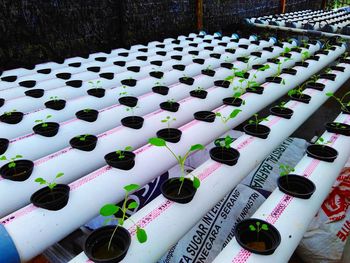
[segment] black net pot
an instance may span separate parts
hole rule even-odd
[[[208,69],[205,69],[200,72],[204,75],[206,75],[212,77],[214,77],[216,72],[216,71]]]
[[[154,61],[151,61],[150,64],[158,66],[162,66],[163,62],[164,61],[158,60]]]
[[[33,89],[31,90],[25,91],[25,95],[29,97],[36,98],[41,98],[44,94],[44,90],[42,89]]]
[[[96,73],[100,72],[101,68],[96,66],[92,67],[88,67],[87,70],[92,72]]]
[[[190,43],[189,46],[194,47],[198,47],[198,43]]]
[[[137,97],[129,96],[123,96],[125,97],[120,97],[118,100],[120,104],[130,107],[134,107],[136,106],[138,102],[138,98]]]
[[[92,151],[95,149],[98,139],[96,136],[92,135],[87,135],[89,136],[86,136],[85,140],[83,140],[78,136],[71,139],[69,143],[70,143],[71,147],[82,151],[88,151],[86,152]]]
[[[273,52],[274,48],[272,47],[264,47],[263,49],[264,51]]]
[[[5,76],[7,77],[2,77],[1,80],[7,82],[13,82],[17,80],[17,76]]]
[[[315,55],[316,56],[311,56],[307,59],[310,60],[319,61],[320,57]]]
[[[198,64],[203,65],[205,61],[204,59],[196,58],[198,59],[193,59],[193,63],[194,63]]]
[[[188,50],[188,54],[195,56],[198,56],[199,55],[199,51],[193,50],[189,51]]]
[[[87,93],[91,96],[98,97],[96,98],[101,98],[105,96],[105,89],[101,88],[94,88],[87,90]]]
[[[67,80],[71,78],[71,73],[59,73],[55,75],[57,76],[56,77],[60,79]]]
[[[117,66],[124,67],[126,65],[126,61],[116,61],[112,63]]]
[[[145,119],[139,116],[128,116],[130,117],[126,117],[121,120],[122,125],[129,128],[136,129],[141,129],[143,125]]]
[[[325,79],[333,81],[335,81],[336,77],[336,75],[334,74],[321,74],[320,77],[320,79]]]
[[[105,72],[107,73],[103,73],[99,74],[100,77],[105,79],[110,80],[114,79],[114,73],[110,72]]]
[[[258,124],[259,125],[252,124],[248,124],[243,127],[244,132],[249,135],[263,139],[266,139],[271,131],[270,128],[264,125]]]
[[[190,86],[193,85],[194,81],[194,78],[188,77],[181,77],[179,80],[179,82]]]
[[[146,56],[137,56],[136,59],[139,60],[143,61],[147,61],[148,57]]]
[[[246,250],[256,254],[269,255],[273,254],[276,249],[280,244],[281,238],[279,231],[272,225],[265,221],[258,219],[252,218],[248,218],[250,219],[245,219],[240,222],[236,225],[235,232],[235,237],[239,245]],[[260,225],[265,224],[269,227],[267,231],[263,230],[259,232],[259,240],[257,240],[257,235],[255,231],[251,231],[249,226],[252,225],[256,226],[257,221]],[[265,242],[265,249],[259,249],[253,248],[250,244],[255,242]]]
[[[156,86],[152,88],[152,90],[153,92],[164,96],[168,94],[169,90],[169,88],[165,86]]]
[[[131,66],[126,68],[128,69],[126,70],[131,71],[136,73],[140,71],[140,67],[138,66]]]
[[[309,145],[306,150],[307,155],[312,158],[327,162],[335,162],[333,161],[337,158],[338,154],[337,150],[329,146],[324,145],[320,145],[312,144],[314,145]]]
[[[60,125],[58,123],[54,122],[44,122],[46,123],[41,123],[34,126],[33,129],[34,133],[45,137],[52,137],[56,135],[58,133]]]
[[[290,119],[294,113],[293,110],[286,107],[280,107],[276,106],[269,109],[271,114],[275,116],[281,117],[286,119]]]
[[[150,75],[151,76],[155,78],[161,79],[163,77],[164,73],[160,71],[153,71],[149,73]]]
[[[68,185],[62,184],[57,184],[52,190],[48,187],[45,187],[39,190],[32,195],[30,199],[31,203],[37,207],[43,208],[44,209],[53,211],[57,211],[63,208],[67,205],[69,198],[69,194],[70,188]]]
[[[291,99],[297,101],[307,104],[310,102],[311,98],[312,97],[306,94],[293,94],[289,96]]]
[[[180,55],[174,55],[170,57],[172,58],[170,59],[181,61],[182,60],[182,56]],[[174,65],[173,68],[175,69]]]
[[[254,56],[259,57],[259,59],[262,55],[262,52],[252,52],[251,55]]]
[[[296,61],[295,66],[305,67],[303,68],[308,68],[309,64],[308,62],[297,62]]]
[[[7,113],[4,113],[4,114],[0,116],[0,121],[9,124],[17,124],[22,121],[24,114],[21,112],[12,112],[11,114]]]
[[[162,102],[164,103],[160,103],[160,107],[163,111],[164,110],[171,112],[177,112],[180,106],[180,104],[176,102]]]
[[[19,85],[19,86],[27,88],[32,88],[36,85],[36,81],[34,80],[25,80],[27,81],[23,81],[18,83]]]
[[[224,50],[226,51],[225,52],[233,54],[235,54],[236,50],[232,48],[228,48]]]
[[[242,105],[243,101],[242,99],[238,98],[230,97],[225,98],[223,100],[223,104],[232,106],[239,107]]]
[[[229,81],[225,80],[218,80],[214,82],[214,85],[218,87],[226,88],[230,88],[229,87],[231,83]]]
[[[160,190],[161,190],[163,196],[169,200],[174,201],[174,202],[183,204],[191,202],[195,194],[197,189],[193,186],[193,183],[191,179],[185,178],[180,193],[177,192],[179,191],[181,184],[181,182],[179,177],[174,177],[176,178],[170,178],[162,183]]]
[[[73,63],[69,63],[68,66],[71,67],[76,67],[77,68],[81,66],[81,63],[79,62],[75,62]],[[45,74],[49,74],[51,71],[51,69],[49,73],[44,73]],[[37,71],[39,72],[37,73],[42,73],[42,72]]]
[[[84,252],[89,259],[96,263],[114,263],[122,261],[126,255],[131,243],[131,237],[129,231],[119,225],[116,230],[116,226],[104,226],[93,231],[86,239],[84,246]],[[111,248],[108,251],[108,245],[114,231],[116,231],[112,240]]]
[[[0,138],[0,155],[4,154],[6,151],[9,145],[9,140],[5,138]]]
[[[0,107],[2,107],[4,105],[5,101],[5,99],[1,98],[0,99]]]
[[[133,168],[135,164],[135,159],[136,155],[133,152],[129,151],[121,151],[122,155],[123,153],[124,158],[120,158],[120,154],[116,152],[111,152],[104,156],[106,163],[114,168],[120,169],[123,170],[129,170]]]
[[[156,54],[162,56],[166,56],[167,52],[165,51],[157,51]]]
[[[181,52],[183,51],[183,47],[174,47],[173,50]],[[181,60],[182,59],[182,55],[180,59],[176,59],[176,60]],[[175,56],[176,56],[176,55]],[[171,58],[172,58],[172,57]],[[175,58],[174,58],[175,59]]]
[[[297,71],[294,69],[290,68],[286,68],[282,70],[282,74],[295,75],[297,74]]]
[[[158,138],[164,139],[165,141],[173,143],[177,143],[181,140],[182,132],[181,130],[173,128],[165,128],[167,129],[162,129],[160,130],[156,133]]]
[[[45,102],[45,106],[48,108],[59,111],[60,110],[64,109],[66,104],[66,101],[64,100],[52,100]]]
[[[339,72],[344,72],[345,71],[345,67],[337,66],[332,66],[330,67],[332,70],[341,71]]]
[[[282,83],[282,78],[280,77],[267,77],[265,81],[268,82],[270,82],[280,84]]]
[[[147,51],[148,53],[148,48],[141,48],[139,49],[138,50],[138,51],[146,53]]]
[[[80,88],[82,85],[82,80],[69,80],[71,81],[67,81],[66,84],[68,86],[70,86],[74,88]]]
[[[246,88],[246,92],[258,94],[260,95],[263,94],[264,88],[265,87],[259,86],[255,87],[252,87]]]
[[[237,48],[248,49],[249,46],[245,44],[241,44],[237,46],[239,47]]]
[[[326,123],[325,126],[327,131],[332,133],[341,134],[346,136],[350,136],[350,125],[336,122],[331,122],[333,123]]]
[[[217,53],[214,53],[210,54],[211,59],[212,58],[219,59],[221,58],[221,54]]]
[[[184,71],[186,67],[187,66],[180,64],[178,64],[176,65],[171,66],[174,67],[172,68],[180,71]]]
[[[315,82],[316,83],[308,83],[306,86],[306,88],[314,89],[316,90],[323,91],[325,87],[325,85],[324,84]]]
[[[233,68],[233,64],[231,63],[223,62],[225,63],[221,63],[221,67],[226,68],[231,70]]]
[[[208,92],[204,90],[194,90],[190,91],[190,96],[202,99],[205,99],[207,96]]]
[[[121,84],[127,86],[133,87],[136,86],[137,80],[133,79],[125,79],[121,81]]]
[[[105,57],[96,57],[95,60],[100,62],[104,62],[108,59]]]
[[[280,60],[276,58],[270,58],[266,61],[274,64],[276,64],[280,62]]]
[[[232,148],[218,147],[214,147],[209,152],[211,159],[217,162],[225,164],[230,166],[234,166],[237,162],[239,158],[240,154],[236,149]]]
[[[122,52],[117,54],[119,55],[117,56],[128,57],[129,55],[129,53],[127,52]]]
[[[214,112],[208,111],[199,111],[195,113],[194,114],[194,118],[197,120],[205,122],[211,123],[215,121],[216,115]]]
[[[24,181],[28,179],[32,173],[34,167],[34,163],[32,161],[28,160],[18,160],[16,161],[15,162],[16,166],[11,168],[10,168],[8,163],[4,165],[0,168],[0,176],[4,178],[5,179],[13,181]]]
[[[315,192],[316,188],[313,182],[303,176],[292,174],[291,174],[279,177],[277,182],[279,190],[284,193],[291,196],[298,198],[305,199],[309,199],[312,195]]]
[[[47,69],[43,69],[37,70],[37,73],[44,74],[50,74],[51,73],[51,69],[49,68],[45,68]]]
[[[95,122],[97,120],[99,113],[97,110],[91,109],[84,109],[86,110],[81,110],[77,112],[75,114],[78,119],[83,120],[89,122]]]

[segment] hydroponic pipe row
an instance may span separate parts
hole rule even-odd
[[[152,77],[149,77],[138,81],[134,87],[127,87],[126,89],[121,86],[108,89],[105,92],[105,96],[101,98],[97,98],[90,96],[84,96],[76,98],[67,102],[64,109],[60,111],[46,108],[33,111],[24,115],[23,119],[19,124],[13,125],[0,122],[0,137],[9,138],[14,138],[18,136],[23,135],[31,131],[33,124],[37,119],[41,119],[48,115],[52,115],[50,121],[59,122],[65,121],[75,117],[75,112],[88,108],[98,110],[114,105],[121,96],[120,94],[126,91],[129,95],[138,96],[150,91],[153,86],[156,86],[159,81]],[[213,68],[219,66],[221,61],[215,58],[208,58],[200,68],[198,64],[194,63],[188,66],[184,71],[178,70],[174,70],[164,73],[163,79],[160,81],[161,85],[168,86],[177,83],[180,77],[186,72],[187,76],[193,76],[198,75],[205,66],[213,65]],[[222,55],[228,62],[233,62],[238,56],[245,56],[249,54],[253,51],[259,51],[264,47],[272,45],[274,40],[270,40],[270,42],[260,40],[259,45],[250,45],[248,49],[238,48],[234,54],[226,52]],[[103,82],[103,88],[106,84]]]
[[[68,146],[71,138],[80,134],[98,134],[113,128],[119,125],[121,119],[130,115],[125,106],[118,104],[101,110],[96,121],[92,123],[77,119],[72,119],[60,124],[59,133],[53,137],[46,137],[33,133],[22,136],[11,140],[7,150],[5,154],[9,156],[14,156],[19,153],[29,159],[37,159]],[[137,116],[142,116],[159,109],[159,104],[172,99],[178,101],[187,97],[190,91],[195,90],[197,86],[205,90],[213,86],[215,81],[225,79],[232,71],[225,68],[215,68],[215,76],[196,75],[194,84],[190,86],[182,83],[172,86],[169,90],[167,95],[163,96],[156,93],[146,93],[138,98],[138,108],[134,111]],[[236,61],[232,64],[238,70],[244,70],[249,69],[254,65],[266,63],[267,59],[280,54],[284,49],[276,46],[272,52],[268,51],[262,51],[261,58],[251,55],[248,62]],[[308,51],[311,55],[318,49],[318,45],[313,45],[308,49],[302,49]],[[228,98],[232,93],[231,89],[222,89]],[[32,145],[36,145],[40,146],[40,151],[32,151]],[[217,100],[218,105],[213,108],[218,107],[221,102]],[[261,78],[258,81],[262,82],[265,80]],[[196,67],[201,68],[204,66],[199,65]],[[290,46],[290,44],[285,43],[286,46]]]
[[[125,147],[129,145],[135,148],[139,147],[147,142],[147,138],[152,136],[165,125],[159,122],[167,116],[176,117],[177,121],[173,125],[173,127],[178,127],[191,120],[194,112],[199,111],[203,104],[202,100],[191,97],[183,100],[188,103],[184,106],[181,105],[178,112],[174,113],[167,111],[159,110],[144,116],[145,122],[141,130],[135,130],[120,126],[98,135],[99,140],[95,149],[90,153],[79,151],[69,147],[42,158],[36,161],[31,178],[35,178],[44,176],[48,178],[52,175],[52,167],[59,167],[60,171],[65,173],[64,181],[67,183],[71,182],[104,165],[105,163],[103,156],[117,147]],[[7,201],[3,200],[0,203],[2,208],[0,214],[5,215],[27,204],[31,193],[39,186],[32,180],[27,180],[25,184],[19,184],[12,181],[0,179],[0,189],[4,188],[18,191],[17,197]],[[272,64],[270,69],[256,73],[256,81],[261,83],[265,78],[270,76],[277,72],[277,65]],[[202,78],[198,78],[196,84],[202,86],[209,82],[213,87],[214,83],[209,77],[202,76]],[[207,103],[210,105],[221,105],[222,101],[218,100],[216,96],[212,95],[205,100],[212,100],[214,104]],[[288,67],[294,64],[294,60],[290,60],[283,63],[282,67]],[[222,74],[226,76],[231,72],[223,69]],[[0,200],[3,194],[6,199],[6,193],[0,190]],[[293,53],[295,60],[301,56],[297,53]],[[236,79],[234,84],[238,85],[240,80]],[[252,80],[255,71],[249,76]],[[226,95],[233,94],[230,90]],[[74,167],[71,166],[72,162],[75,163]],[[77,161],[84,159],[84,162]],[[193,111],[191,115],[187,113]],[[197,100],[197,104],[193,103]]]
[[[220,40],[208,40],[212,43],[201,42],[203,43],[196,43],[188,41],[180,42],[172,51],[165,51],[161,48],[150,49],[149,53],[142,49],[132,54],[134,55],[128,55],[128,53],[120,53],[128,56],[126,61],[124,57],[120,56],[116,58],[112,57],[104,62],[99,62],[99,61],[82,64],[79,68],[81,68],[80,72],[74,74],[73,70],[68,70],[55,72],[54,71],[47,75],[39,74],[40,79],[30,76],[26,76],[25,79],[20,79],[18,87],[11,87],[7,89],[3,89],[1,93],[2,98],[7,99],[15,98],[24,95],[24,92],[28,90],[28,88],[41,88],[46,90],[56,91],[57,88],[68,86],[75,82],[82,81],[94,80],[100,77],[111,79],[114,76],[108,76],[108,74],[118,72],[117,76],[123,72],[130,71],[137,73],[139,73],[132,69],[134,67],[142,67],[141,72],[146,66],[149,70],[158,66],[153,63],[163,63],[177,56],[195,51],[202,51],[208,48],[214,48],[214,53],[218,49],[225,50],[225,46],[229,44],[229,47],[237,47],[238,44],[246,44],[251,42],[246,39],[242,39],[236,43],[230,43],[231,40],[235,40],[236,36],[234,34],[233,38],[225,37]],[[122,75],[118,78],[113,80],[116,83],[124,78],[131,77]],[[207,51],[202,54],[198,54],[200,58],[202,55],[209,56],[210,52]],[[192,61],[192,56],[187,55],[187,60]],[[171,65],[164,65],[164,69],[171,68]],[[97,59],[103,59],[106,57],[100,57]],[[184,45],[183,42],[191,44]],[[186,61],[186,55],[183,59]],[[153,54],[154,49],[156,53]]]
[[[332,71],[338,74],[336,81],[324,80],[319,80],[325,87],[323,92],[308,89],[304,92],[313,96],[309,104],[293,101],[288,102],[285,106],[294,111],[292,118],[288,119],[270,115],[267,121],[261,123],[271,128],[268,138],[264,140],[247,135],[243,135],[231,145],[241,153],[237,164],[233,166],[221,164],[210,159],[191,173],[193,175],[201,179],[201,185],[191,202],[187,204],[178,204],[168,200],[162,195],[158,197],[131,217],[131,221],[127,221],[125,226],[132,235],[132,242],[127,254],[122,262],[144,262],[141,260],[147,258],[147,262],[156,262],[183,236],[218,202],[246,176],[255,168],[256,164],[260,162],[286,138],[290,135],[322,105],[328,97],[324,94],[328,92],[336,92],[348,79],[347,73]],[[149,240],[143,244],[136,241],[133,222],[146,230]],[[84,252],[69,262],[74,263],[86,262],[87,258]],[[288,223],[284,225],[286,232],[290,233],[288,226],[295,219],[289,216]],[[279,258],[274,257],[265,262],[286,262]],[[296,209],[292,212],[296,218],[301,215],[294,211],[306,210]],[[346,69],[350,69],[350,64],[338,64]],[[232,262],[222,257],[216,262]],[[232,248],[229,243],[227,250],[231,252]],[[288,245],[280,244],[281,247],[291,247]],[[284,250],[281,254],[287,258]],[[335,120],[343,122],[341,118]],[[252,262],[259,262],[256,258]],[[327,140],[328,136],[322,136]],[[269,214],[264,210],[263,214]]]
[[[122,199],[124,194],[121,189],[115,188],[116,185],[125,185],[130,182],[144,185],[176,163],[164,149],[147,145],[135,151],[136,163],[133,169],[129,171],[120,171],[107,166],[92,173],[71,184],[71,195],[67,206],[58,213],[51,213],[34,207],[30,205],[14,213],[3,219],[5,227],[14,241],[22,259],[26,260],[41,252],[48,246],[56,242],[75,229],[93,217],[103,204],[116,202]],[[182,154],[194,143],[206,144],[221,135],[230,128],[241,122],[285,93],[291,87],[288,85],[298,85],[307,79],[312,74],[301,68],[295,76],[283,75],[287,85],[281,85],[274,83],[266,83],[264,95],[259,95],[251,93],[244,96],[246,103],[242,108],[242,112],[233,120],[229,121],[226,127],[217,119],[212,123],[193,121],[180,128],[182,132],[181,143],[173,144],[169,143],[170,147],[178,154]],[[234,109],[230,106],[223,106],[215,110],[226,116]],[[329,55],[336,57],[345,51],[345,47],[337,47],[335,51],[331,51]],[[315,65],[310,60],[310,69],[317,71],[323,68]],[[329,57],[321,60],[323,66],[332,61]],[[38,223],[28,228],[24,226],[32,220]],[[79,213],[75,213],[77,207],[80,207]],[[36,238],[25,239],[26,236]],[[40,235],[45,232],[45,238]],[[41,243],[44,239],[46,243]]]
[[[334,182],[349,158],[350,154],[350,140],[348,136],[326,132],[321,136],[326,141],[332,142],[327,145],[335,149],[339,153],[335,160],[331,163],[319,160],[306,156],[298,163],[293,173],[305,177],[312,181],[315,186],[315,191],[309,199],[304,199],[293,197],[282,192],[277,187],[251,218],[264,220],[276,227],[281,237],[281,242],[272,255],[258,255],[245,250],[237,243],[236,239],[232,240],[214,261],[215,263],[234,262],[252,262],[256,263],[271,262],[287,262],[298,245],[312,220],[330,191]],[[350,115],[346,114],[341,114],[334,121],[347,124],[350,124]]]
[[[63,72],[66,70],[71,73],[76,73],[85,70],[81,66],[82,64],[89,65],[89,63],[97,63],[91,65],[104,65],[98,63],[102,60],[110,58],[121,59],[124,61],[129,61],[136,58],[134,53],[140,50],[151,49],[145,52],[150,52],[149,55],[154,54],[154,50],[157,48],[164,48],[164,51],[170,51],[174,46],[183,47],[188,46],[189,42],[185,39],[192,39],[196,42],[201,43],[203,35],[199,38],[197,34],[192,33],[187,37],[183,36],[179,36],[177,40],[177,44],[171,42],[175,41],[175,39],[166,39],[162,42],[154,41],[156,42],[150,42],[147,46],[141,45],[137,45],[131,46],[130,50],[119,48],[111,51],[109,54],[101,52],[90,54],[88,58],[76,57],[67,59],[61,64],[50,62],[37,65],[33,70],[24,69],[22,68],[5,71],[1,76],[3,82],[0,89],[15,86],[21,81],[26,80],[31,77],[39,77],[38,80],[47,78],[54,77],[56,73]],[[215,34],[212,36],[208,35],[205,39],[213,39],[219,35]]]
[[[28,111],[36,107],[42,107],[44,103],[54,96],[66,99],[71,99],[79,96],[86,95],[87,90],[93,88],[87,81],[95,82],[100,79],[100,86],[104,88],[110,88],[118,85],[122,85],[122,80],[132,78],[138,80],[148,76],[150,72],[159,70],[160,66],[150,64],[150,61],[154,61],[161,62],[162,71],[171,70],[173,65],[181,63],[185,65],[192,63],[194,58],[200,58],[205,59],[216,53],[223,54],[227,48],[221,45],[212,46],[207,43],[204,43],[196,47],[189,47],[181,51],[172,51],[164,54],[149,57],[141,51],[134,53],[139,59],[130,63],[113,65],[102,69],[96,66],[90,67],[92,71],[88,71],[71,76],[63,76],[70,73],[64,72],[62,77],[54,77],[48,80],[41,81],[37,83],[32,79],[24,82],[30,85],[31,88],[42,89],[44,93],[39,97],[33,98],[25,94],[29,86],[23,86],[13,87],[6,90],[2,90],[0,94],[1,98],[5,99],[5,104],[0,108],[1,112],[13,110],[14,108],[21,111]],[[220,42],[228,48],[235,48],[241,43],[224,42]],[[24,100],[28,105],[26,108],[21,105]],[[207,50],[208,47],[213,48],[213,51]],[[194,54],[190,53],[197,52]]]

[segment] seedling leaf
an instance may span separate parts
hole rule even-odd
[[[105,216],[111,216],[118,212],[119,211],[119,207],[113,204],[107,204],[101,208],[100,211],[100,215]]]
[[[137,238],[140,243],[145,243],[147,240],[147,235],[145,230],[137,226],[136,232]]]
[[[154,146],[161,147],[166,146],[166,143],[164,139],[158,138],[150,138],[149,141],[150,144]]]
[[[136,190],[140,188],[140,186],[136,184],[130,184],[124,187],[124,189],[128,192],[130,192]]]

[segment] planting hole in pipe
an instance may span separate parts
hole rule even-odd
[[[131,71],[136,73],[140,72],[140,67],[138,66],[131,66],[126,68],[128,69],[126,70]]]
[[[122,125],[129,128],[136,129],[141,129],[143,125],[145,119],[139,116],[129,116],[122,119],[121,120]]]
[[[147,61],[147,56],[137,56],[136,59],[139,60],[143,61]]]
[[[126,61],[116,61],[112,63],[117,66],[124,67],[126,65]]]
[[[337,150],[329,146],[325,145],[317,144],[312,144],[314,145],[309,145],[306,150],[307,155],[312,158],[327,162],[332,162],[337,158],[338,154]]]
[[[214,53],[210,54],[210,56],[211,58],[220,59],[221,55],[222,54],[217,53]]]
[[[281,238],[279,231],[272,225],[267,222],[260,219],[250,218],[241,221],[236,225],[235,232],[235,238],[240,246],[246,250],[256,254],[266,255],[270,255],[274,253],[276,249],[280,244]]]
[[[87,70],[92,72],[97,73],[99,72],[101,68],[96,66],[94,67],[88,67]]]
[[[94,262],[99,263],[120,262],[126,255],[130,245],[131,241],[131,237],[129,232],[124,228],[119,225],[117,229],[115,226],[104,226],[92,232],[87,238],[84,244],[84,251],[87,257]],[[111,237],[115,230],[114,237],[109,247]]]
[[[45,102],[45,106],[48,108],[59,111],[60,110],[64,109],[66,105],[66,101],[61,99],[57,99],[57,97],[50,97],[53,98],[52,100]]]
[[[275,106],[269,109],[270,113],[275,116],[281,117],[286,119],[290,119],[294,113],[292,109],[288,108],[283,106]]]
[[[7,82],[13,82],[17,80],[17,76],[5,76],[7,77],[2,77],[1,80]]]
[[[129,53],[127,52],[122,52],[118,54],[118,56],[127,57],[128,57]]]
[[[204,75],[211,76],[209,77],[214,77],[214,76],[216,72],[216,71],[209,69],[203,69],[202,71],[201,69],[201,73]]]
[[[317,90],[322,91],[324,90],[325,86],[323,83],[319,83],[315,82],[316,83],[309,83],[306,85],[306,89],[308,88]]]
[[[129,170],[133,168],[135,164],[135,159],[136,155],[127,148],[124,150],[118,150],[114,152],[108,153],[108,154],[104,156],[104,158],[107,164],[115,168],[123,170]]]
[[[119,103],[128,107],[134,107],[136,106],[138,102],[138,98],[137,97],[129,96],[123,96],[125,97],[121,97],[118,99]]]
[[[99,98],[101,98],[105,96],[105,89],[101,88],[95,88],[87,90],[87,93],[91,96]]]
[[[163,62],[164,61],[157,60],[155,61],[151,61],[150,64],[158,66],[162,66]]]
[[[193,85],[194,81],[194,78],[185,76],[183,78],[182,76],[179,80],[179,82],[190,86]]]
[[[130,78],[129,79],[125,79],[121,81],[121,84],[127,86],[132,87],[136,86],[137,80]]]
[[[67,80],[66,85],[69,86],[76,88],[80,88],[82,85],[82,80],[70,80],[72,81],[68,81]]]
[[[97,120],[99,112],[97,110],[91,109],[84,109],[79,111],[75,114],[77,118],[88,122],[93,122]]]
[[[104,62],[108,59],[105,57],[96,57],[95,60],[100,62]]]
[[[327,131],[332,133],[341,134],[346,136],[350,136],[350,125],[342,123],[337,122],[333,122],[331,123],[326,123],[325,126]]]
[[[160,138],[168,142],[174,143],[178,143],[181,140],[182,132],[181,130],[173,128],[168,128],[164,129],[158,130],[156,134],[158,138]]]
[[[214,82],[214,85],[218,87],[227,88],[229,88],[230,84],[231,84],[230,81],[224,80],[218,80]]]
[[[231,63],[223,62],[222,64],[221,62],[221,67],[226,68],[231,70],[233,68],[233,64]]]
[[[163,77],[164,73],[161,71],[153,71],[149,73],[149,75],[155,78],[160,79]]]
[[[166,56],[167,52],[163,51],[157,51],[156,54],[162,56]]]
[[[314,183],[305,177],[298,175],[292,174],[288,174],[278,178],[277,184],[280,191],[288,195],[298,198],[305,199],[309,199],[315,191],[316,189]]]
[[[36,192],[31,196],[30,200],[33,205],[44,209],[53,211],[57,211],[63,208],[67,205],[69,198],[69,194],[70,188],[68,185],[62,184],[58,184],[52,189],[48,187],[48,186],[41,189]]]
[[[289,97],[293,100],[301,102],[307,104],[310,102],[311,98],[312,97],[306,94],[300,93],[288,93]]]
[[[16,110],[12,110],[14,111],[6,112],[0,116],[0,122],[3,122],[9,124],[17,124],[22,121],[24,114],[21,112],[17,112]]]
[[[73,63],[69,63],[68,66],[72,67],[76,67],[77,68],[81,66],[81,63],[79,62],[75,62]],[[41,72],[37,71],[40,73],[43,73]],[[48,74],[47,72],[46,74]],[[51,70],[50,71],[51,73]]]
[[[187,66],[180,64],[178,64],[176,65],[171,66],[174,67],[172,68],[180,71],[184,71],[186,67]]]
[[[71,78],[71,73],[59,73],[55,75],[57,76],[56,77],[60,79],[67,80]]]
[[[179,189],[181,185],[181,182],[179,177],[174,177],[176,178],[170,178],[164,182],[161,186],[160,190],[161,190],[163,196],[169,200],[174,201],[174,202],[183,204],[191,202],[197,190],[193,185],[193,183],[191,179],[185,178],[184,179],[183,185],[182,185],[180,193],[179,194]]]
[[[259,95],[263,94],[264,88],[265,87],[259,86],[254,86],[246,88],[246,92],[250,93],[261,94]]]
[[[243,104],[243,100],[240,98],[230,97],[225,98],[223,100],[223,104],[232,106],[239,107]]]
[[[34,80],[29,80],[25,81],[19,82],[19,86],[21,86],[27,88],[31,88],[35,86],[36,85],[36,81]]]
[[[51,73],[51,69],[49,68],[45,69],[37,70],[37,73],[44,74],[50,74]],[[80,67],[80,62],[79,65]]]
[[[0,138],[0,155],[4,154],[6,151],[9,145],[9,140],[5,138]]]
[[[152,90],[153,92],[164,96],[168,94],[169,90],[169,88],[165,86],[156,86],[152,88]]]
[[[16,160],[22,158],[21,154],[14,157],[10,159],[12,160],[7,160],[6,156],[2,156],[1,155],[0,160],[6,160],[11,161],[0,168],[0,176],[4,178],[5,179],[13,181],[20,181],[20,182],[24,181],[28,179],[32,173],[34,167],[34,163],[32,161],[28,160]]]
[[[173,100],[168,100],[168,101],[160,103],[160,108],[166,111],[175,112],[177,112],[180,106],[181,105]]]
[[[195,97],[202,99],[205,99],[207,96],[208,92],[200,88],[198,88],[195,90],[190,91],[190,96]]]
[[[281,77],[267,77],[265,81],[268,82],[274,83],[281,84],[283,80]]]
[[[110,80],[114,79],[114,73],[110,72],[105,72],[107,73],[103,73],[99,74],[100,77],[105,79]]]
[[[71,147],[82,151],[92,151],[95,149],[98,139],[97,137],[93,135],[86,134],[84,135],[80,135],[73,138],[69,141]]]
[[[197,120],[205,122],[211,123],[215,121],[216,115],[214,112],[208,111],[199,111],[195,113],[194,114],[194,118]]]
[[[0,99],[0,108],[4,105],[5,101],[5,99],[1,98]]]
[[[303,68],[308,68],[309,64],[308,62],[297,62],[296,61],[295,66],[305,67]]]

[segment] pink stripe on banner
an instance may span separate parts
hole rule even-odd
[[[112,167],[110,166],[106,166],[94,172],[89,175],[82,178],[81,179],[70,184],[71,191],[73,191],[78,188],[87,183],[93,180],[103,174],[112,169]]]
[[[248,251],[242,248],[238,254],[233,258],[232,263],[245,263],[251,255],[251,252]]]

